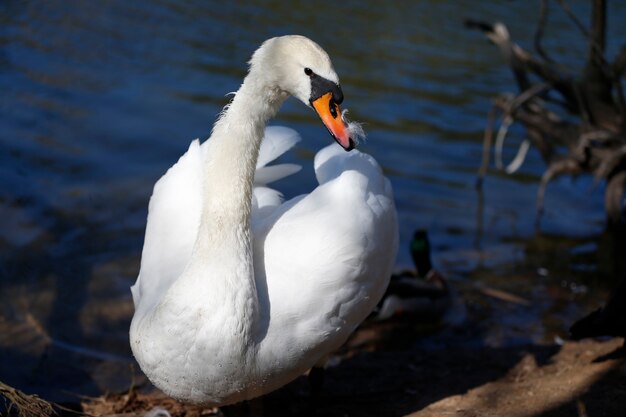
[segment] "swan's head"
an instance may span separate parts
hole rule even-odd
[[[354,148],[359,129],[356,123],[352,129],[344,118],[339,105],[343,100],[343,95],[338,76],[334,70],[328,54],[316,43],[303,36],[292,35],[273,38],[266,41],[254,54],[250,62],[250,72],[255,73],[266,81],[271,88],[275,88],[294,96],[306,105],[310,105],[317,113],[333,138],[346,150],[350,150]]]

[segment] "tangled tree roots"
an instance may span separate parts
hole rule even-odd
[[[55,409],[55,405],[35,395],[29,395],[0,381],[0,395],[4,397],[9,416],[15,410],[20,417],[48,417],[58,415]]]
[[[626,69],[626,44],[622,48],[616,58],[610,63],[605,57],[606,0],[594,0],[591,28],[588,32],[571,11],[565,0],[558,0],[562,10],[569,16],[589,41],[587,61],[581,78],[561,72],[562,67],[554,62],[541,47],[541,40],[549,9],[549,0],[542,0],[541,13],[535,36],[535,48],[539,57],[525,50],[511,40],[507,27],[501,23],[492,24],[474,20],[466,20],[466,27],[480,29],[501,51],[514,74],[520,92],[516,94],[503,94],[495,98],[493,106],[489,113],[488,124],[485,134],[482,165],[479,172],[479,185],[486,172],[490,157],[496,114],[500,111],[503,120],[495,141],[496,166],[502,170],[501,148],[509,126],[515,122],[523,123],[529,138],[523,142],[517,157],[505,168],[508,173],[514,172],[522,163],[529,145],[535,145],[548,167],[542,176],[537,198],[538,213],[542,211],[545,192],[548,182],[559,175],[589,173],[598,181],[605,180],[607,184],[605,194],[605,208],[610,225],[625,222],[624,191],[626,184],[626,105],[621,83],[621,76]],[[578,121],[567,120],[558,114],[559,109],[576,117]]]

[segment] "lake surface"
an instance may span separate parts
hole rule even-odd
[[[544,164],[533,149],[518,174],[508,176],[491,169],[480,195],[475,188],[487,112],[493,96],[504,91],[515,91],[515,83],[497,50],[478,33],[462,27],[466,17],[507,23],[515,40],[530,49],[539,6],[520,1],[438,1],[400,2],[383,9],[378,2],[292,2],[132,1],[6,1],[0,2],[0,351],[0,380],[43,393],[48,387],[82,393],[102,390],[111,378],[127,378],[130,359],[127,331],[133,309],[129,290],[138,272],[148,202],[154,182],[178,159],[194,138],[207,138],[216,116],[240,84],[252,52],[268,37],[296,33],[311,37],[328,51],[339,74],[351,118],[363,122],[369,138],[359,148],[376,157],[394,186],[401,233],[398,269],[411,267],[407,244],[415,228],[429,229],[435,263],[468,298],[478,285],[503,289],[532,300],[532,306],[501,305],[502,300],[475,298],[485,313],[485,333],[460,343],[507,344],[533,342],[549,343],[558,335],[564,337],[569,324],[594,306],[610,286],[610,243],[604,235],[603,183],[594,188],[591,177],[561,178],[550,184],[540,230],[535,229],[535,195]],[[279,161],[302,164],[303,171],[275,184],[289,199],[316,186],[311,163],[315,152],[332,141],[313,111],[290,98],[272,124],[288,125],[301,133],[304,141]],[[569,71],[578,72],[585,61],[585,39],[554,3],[544,45]],[[626,38],[626,3],[610,2],[607,57],[612,58]],[[505,158],[510,161],[523,137],[523,129],[514,129],[504,149]],[[588,22],[588,2],[578,2],[572,7],[584,22]]]

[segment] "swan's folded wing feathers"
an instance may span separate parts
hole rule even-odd
[[[314,167],[317,180],[319,184],[323,184],[338,177],[343,173],[347,171],[355,171],[360,172],[371,181],[377,181],[371,186],[375,189],[382,186],[382,181],[385,180],[380,167],[374,158],[367,154],[356,150],[346,153],[338,144],[333,144],[324,148],[317,153],[314,160]]]
[[[256,167],[259,168],[265,166],[270,162],[274,160],[292,148],[301,138],[295,130],[281,126],[268,126],[265,130],[265,135],[260,148]]]
[[[136,308],[147,299],[150,305],[159,301],[158,297],[162,296],[169,287],[181,273],[190,257],[200,220],[202,197],[203,150],[198,140],[194,140],[190,145],[188,150],[156,183],[150,200],[144,245],[142,254],[140,274],[132,291]]]
[[[277,190],[267,187],[256,186],[253,190],[252,203],[252,226],[267,216],[272,213],[274,209],[280,205],[283,201],[283,195]]]
[[[281,126],[268,126],[265,130],[265,135],[260,148],[258,156],[254,181],[255,186],[262,186],[295,173],[301,169],[301,166],[296,164],[283,164],[268,166],[266,165],[292,148],[295,144],[301,140],[300,136],[295,130]]]
[[[298,329],[292,330],[313,346],[328,344],[328,348],[336,348],[371,310],[383,295],[397,252],[397,222],[391,189],[374,159],[357,151],[347,152],[337,147],[323,150],[315,165],[321,168],[322,184],[308,195],[301,197],[294,205],[290,200],[276,210],[274,222],[264,240],[265,250],[264,265],[267,275],[272,313],[269,334],[274,326],[281,329],[275,334],[288,335],[293,322]],[[280,343],[295,343],[288,339]]]
[[[264,166],[258,167],[255,172],[254,183],[255,186],[262,186],[293,174],[301,170],[303,168],[299,165],[295,164],[278,164],[280,165]]]

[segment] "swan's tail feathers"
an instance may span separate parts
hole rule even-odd
[[[262,186],[290,175],[300,170],[301,166],[294,164],[283,164],[267,166],[267,164],[279,157],[293,147],[301,138],[295,130],[286,127],[278,126],[268,126],[265,131],[265,135],[260,148],[254,182],[256,186]]]

